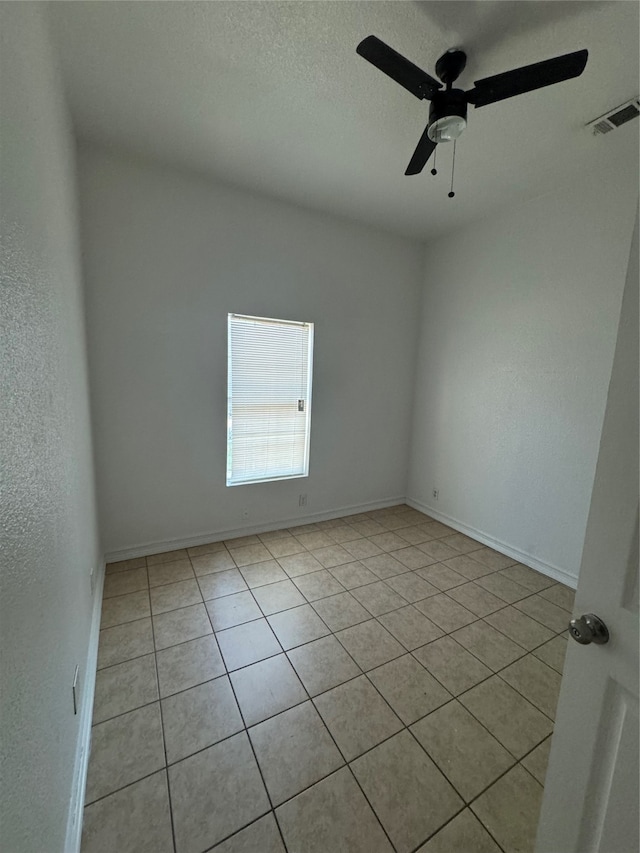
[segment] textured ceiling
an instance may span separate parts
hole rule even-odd
[[[428,238],[480,217],[488,211],[547,191],[580,169],[587,177],[593,165],[611,157],[632,156],[638,137],[638,121],[605,137],[593,138],[583,124],[638,93],[638,3],[632,2],[445,0],[438,2],[270,2],[150,2],[54,2],[49,9],[78,136],[214,175],[226,181],[321,210],[368,222],[409,236]],[[470,57],[460,87],[471,88],[473,80],[585,47],[591,52],[586,70],[580,78],[476,110],[470,107],[468,127],[457,146],[455,200],[448,199],[452,147],[439,146],[439,175],[404,176],[404,170],[427,120],[428,102],[419,101],[356,54],[356,44],[373,33],[432,74],[437,57],[450,46],[464,47]]]

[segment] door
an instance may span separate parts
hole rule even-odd
[[[610,631],[609,643],[584,645],[569,641],[536,845],[537,853],[639,853],[638,640],[638,225],[636,220],[589,516],[574,615],[594,613],[602,619]]]

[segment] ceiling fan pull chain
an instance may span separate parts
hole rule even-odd
[[[436,175],[437,175],[436,163],[437,149],[437,144],[434,149],[433,162],[433,167],[431,170],[431,175],[435,176]]]
[[[456,146],[457,140],[454,140],[453,151],[452,165],[451,182],[451,189],[447,196],[452,199],[455,195],[455,192],[453,191],[454,173],[455,164]]]

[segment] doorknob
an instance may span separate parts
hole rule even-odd
[[[586,614],[579,617],[571,619],[569,626],[570,633],[574,640],[581,644],[585,645],[593,643],[598,644],[606,644],[609,640],[609,632],[605,624],[599,617],[594,614]]]

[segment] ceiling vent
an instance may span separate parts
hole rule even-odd
[[[622,104],[587,124],[588,127],[594,135],[606,134],[640,115],[640,99],[634,98]]]

